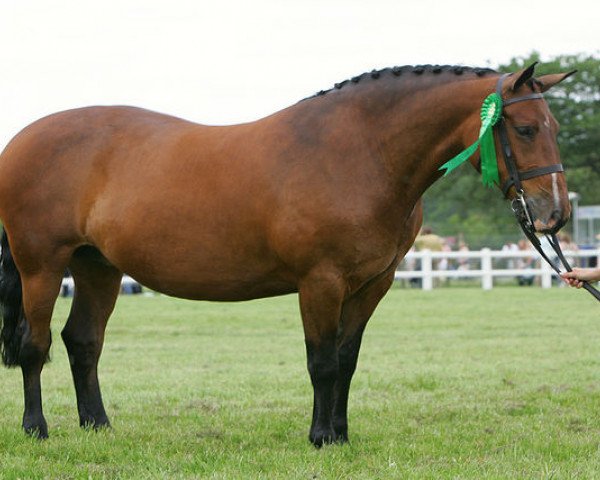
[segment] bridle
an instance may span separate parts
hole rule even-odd
[[[523,232],[538,252],[559,276],[561,271],[548,257],[544,251],[535,229],[532,216],[526,201],[526,194],[521,182],[536,177],[565,171],[561,163],[522,171],[518,170],[510,145],[506,125],[502,115],[495,126],[500,141],[502,154],[508,174],[508,178],[501,187],[506,198],[511,187],[515,187],[516,195],[511,204],[512,209]],[[549,244],[555,252],[563,267],[568,271],[572,271],[571,266],[565,258],[556,235],[552,234],[544,234]],[[518,102],[525,101],[543,99],[542,93],[533,93],[523,96],[502,100],[503,112],[505,107]],[[600,302],[600,292],[587,282],[583,282],[583,287]],[[502,99],[502,88],[504,80],[511,74],[505,74],[498,78],[496,86],[496,93]]]

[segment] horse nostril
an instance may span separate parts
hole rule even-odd
[[[551,222],[553,219],[556,223],[552,226],[552,230],[554,234],[555,233],[561,229],[566,223],[567,221],[567,217],[563,216],[562,212],[559,210],[554,210],[551,215],[550,218]]]

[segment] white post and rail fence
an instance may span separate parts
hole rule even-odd
[[[533,281],[534,277],[542,288],[550,288],[556,275],[552,269],[541,257],[536,251],[495,251],[484,247],[481,251],[472,251],[434,252],[428,250],[408,253],[395,273],[395,280],[400,281],[417,281],[423,290],[432,290],[436,284],[435,279],[443,280],[452,279],[480,279],[481,287],[486,290],[494,288],[494,278],[513,278],[526,277]],[[564,251],[565,256],[573,265],[588,266],[591,260],[595,258],[595,264],[600,266],[600,249],[593,250],[581,250],[576,252]],[[128,291],[138,285],[132,278],[125,275],[122,280],[123,291]],[[66,293],[72,293],[74,285],[72,277],[63,278],[63,288]],[[518,268],[519,264],[529,263],[525,260],[530,260],[532,265],[528,268]],[[454,264],[462,266],[458,268],[451,268]],[[554,259],[554,255],[548,257]]]
[[[436,283],[433,279],[440,279],[444,280],[452,278],[466,279],[471,278],[480,279],[482,289],[487,290],[494,288],[494,279],[499,277],[510,278],[524,277],[537,279],[542,288],[550,288],[557,275],[536,251],[495,251],[487,248],[477,251],[432,252],[427,250],[408,253],[395,274],[395,280],[419,280],[423,290],[432,290]],[[596,259],[595,264],[600,266],[600,249],[575,251],[564,251],[565,257],[575,266],[589,266],[591,259]],[[532,266],[528,268],[519,268],[519,264],[527,260],[532,260]],[[443,268],[444,264],[449,265],[454,262],[463,266],[457,269]],[[554,254],[548,258],[555,258]]]
[[[425,250],[418,252],[409,252],[400,264],[395,274],[395,280],[399,281],[412,280],[417,280],[423,290],[432,290],[435,284],[434,279],[440,279],[444,280],[452,278],[464,279],[471,278],[480,278],[482,289],[489,290],[494,287],[494,277],[515,278],[524,277],[537,279],[542,288],[551,288],[556,274],[535,250],[519,251],[497,251],[486,248],[477,251],[462,251],[436,252]],[[600,249],[587,249],[576,251],[565,251],[564,255],[573,266],[588,266],[593,260],[595,265],[600,265]],[[124,291],[132,290],[132,294],[142,290],[138,283],[129,276],[124,275],[122,281],[122,287]],[[63,291],[72,293],[74,286],[74,282],[71,276],[63,279],[62,285]],[[524,268],[517,268],[524,260],[532,260],[532,267]],[[462,266],[456,269],[448,268],[452,262]],[[552,259],[556,257],[553,252],[547,255]],[[440,268],[443,264],[447,268]]]

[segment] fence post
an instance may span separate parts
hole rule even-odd
[[[491,251],[489,248],[482,248],[481,253],[482,287],[485,290],[491,290],[493,287],[492,261]]]
[[[552,284],[552,273],[553,271],[551,267],[547,262],[543,261],[541,261],[541,268],[542,272],[541,277],[541,284],[542,288],[551,288]]]
[[[423,250],[423,255],[421,259],[421,267],[423,276],[422,279],[422,290],[432,290],[433,286],[433,278],[432,274],[433,268],[433,264],[431,252],[430,250]]]

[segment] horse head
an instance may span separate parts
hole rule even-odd
[[[499,153],[498,168],[501,186],[505,195],[515,203],[519,201],[523,206],[522,212],[528,216],[535,231],[543,233],[556,233],[569,219],[571,209],[568,197],[568,190],[561,162],[557,139],[559,125],[550,111],[542,94],[575,72],[546,75],[537,78],[533,77],[535,64],[513,74],[500,77],[497,82],[497,92],[503,100],[502,117],[496,127],[496,149]]]

